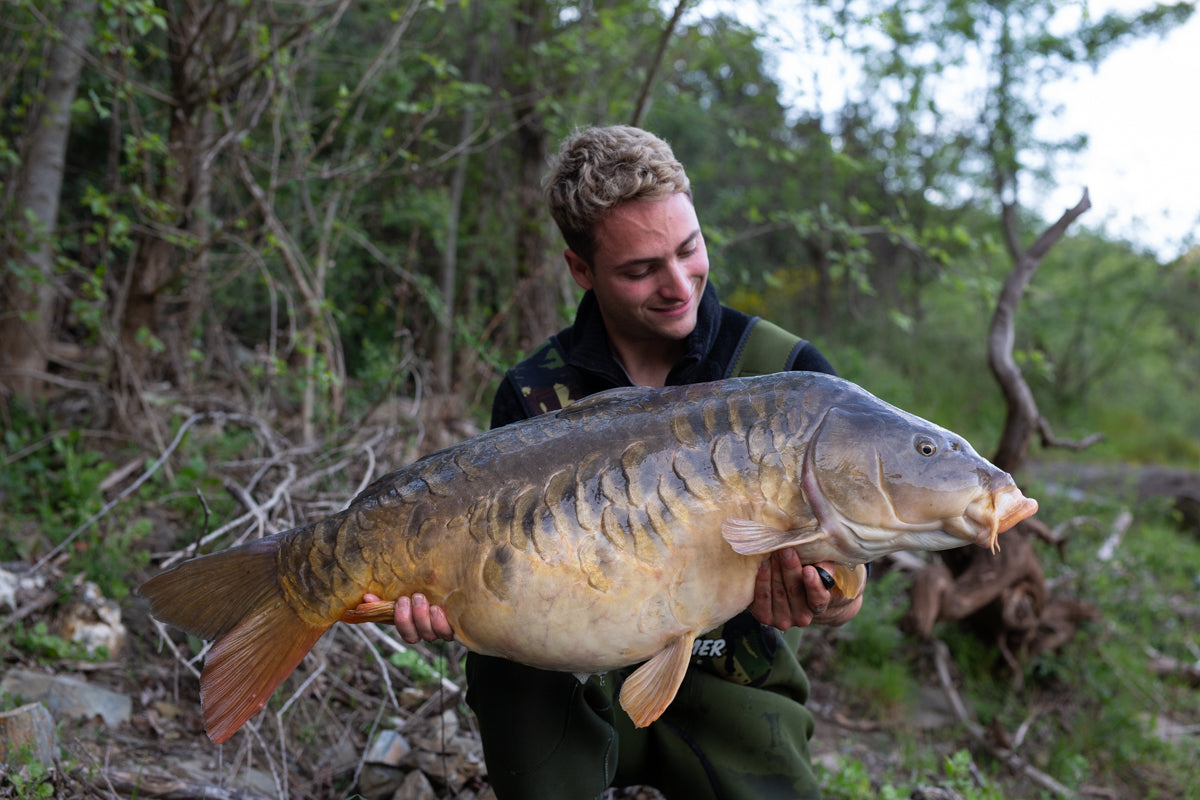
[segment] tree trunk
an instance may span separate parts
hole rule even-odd
[[[92,19],[96,5],[95,0],[74,0],[64,5],[60,35],[48,55],[46,88],[37,124],[31,127],[32,137],[17,191],[16,206],[26,214],[24,247],[11,255],[18,268],[5,275],[0,316],[0,380],[12,392],[21,397],[33,398],[40,383],[39,374],[46,371],[55,300],[53,239],[57,221],[70,125],[70,116],[83,64],[83,54],[92,31]]]
[[[1051,439],[1047,422],[1042,419],[1032,392],[1014,359],[1015,317],[1018,304],[1034,273],[1052,246],[1062,238],[1073,221],[1091,207],[1086,189],[1078,204],[1065,212],[1058,221],[1045,230],[1028,249],[1021,249],[1017,226],[1015,209],[1010,203],[1004,206],[1003,220],[1006,242],[1013,261],[1013,268],[1004,283],[992,320],[988,338],[989,365],[1006,398],[1007,412],[1005,425],[993,462],[1002,469],[1011,473],[1016,471],[1025,459],[1034,434],[1040,431],[1047,440]]]
[[[544,0],[522,0],[514,20],[517,47],[516,52],[525,56],[529,61],[516,66],[517,74],[513,95],[521,100],[515,104],[517,156],[517,224],[515,250],[518,271],[517,292],[520,312],[517,316],[518,344],[524,350],[530,350],[558,328],[558,283],[554,266],[548,256],[547,217],[540,185],[547,155],[547,138],[532,76],[537,74],[536,46],[544,35],[547,10]]]
[[[1097,613],[1089,604],[1051,595],[1029,538],[1040,526],[1035,520],[1025,520],[1008,533],[998,556],[981,547],[945,551],[941,554],[945,567],[930,564],[914,581],[911,606],[903,626],[924,638],[931,635],[935,621],[966,619],[983,640],[996,642],[1019,681],[1021,659],[1056,647],[1072,637],[1079,623]],[[1013,265],[997,301],[988,336],[988,362],[1007,400],[1007,417],[993,463],[1012,474],[1024,460],[1035,432],[1049,445],[1085,447],[1095,438],[1076,444],[1055,440],[1013,355],[1016,309],[1033,275],[1051,247],[1063,237],[1071,223],[1091,206],[1086,189],[1079,203],[1046,229],[1028,249],[1021,248],[1014,204],[1004,202],[1002,220],[1006,241]]]
[[[227,11],[213,11],[185,2],[169,20],[169,35],[172,105],[167,136],[167,154],[155,188],[155,199],[172,214],[169,223],[150,220],[135,237],[136,245],[122,288],[116,323],[120,352],[116,354],[126,388],[135,388],[155,371],[155,349],[151,337],[164,346],[166,377],[178,381],[184,378],[190,323],[197,308],[203,307],[206,259],[202,249],[185,265],[189,280],[183,281],[185,269],[174,234],[184,232],[203,242],[209,230],[205,211],[212,183],[201,162],[211,144],[215,127],[209,87],[217,78],[207,61],[212,52],[223,51],[223,43],[234,34]],[[164,297],[172,288],[186,284],[189,297],[184,311],[173,325],[161,318]]]
[[[453,332],[457,297],[457,277],[458,269],[457,254],[459,225],[461,217],[462,203],[471,151],[469,145],[475,124],[475,105],[471,101],[464,110],[458,140],[460,150],[451,179],[447,227],[439,280],[443,304],[442,318],[438,322],[433,355],[434,379],[446,393],[454,390]],[[483,55],[480,49],[479,29],[482,7],[480,2],[471,5],[471,15],[467,22],[469,33],[468,46],[469,62],[466,72],[466,81],[478,84],[482,68]]]

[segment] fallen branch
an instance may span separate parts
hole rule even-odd
[[[1016,754],[1013,750],[995,745],[989,737],[986,729],[976,721],[972,719],[951,679],[949,665],[949,648],[942,640],[933,641],[936,670],[942,687],[957,717],[974,740],[998,760],[1010,768],[1022,772],[1038,785],[1062,797],[1077,798],[1078,794],[1035,767]]]
[[[227,788],[184,780],[168,774],[152,772],[139,772],[110,768],[101,771],[99,780],[93,780],[92,785],[98,789],[107,789],[126,796],[157,798],[164,800],[270,800],[264,796],[245,790]]]
[[[234,490],[235,485],[228,481],[225,486],[250,509],[244,514],[206,535],[185,549],[176,552],[164,559],[161,565],[164,569],[185,558],[188,553],[219,538],[229,531],[242,525],[253,518],[258,520],[258,525],[245,531],[233,544],[240,544],[246,540],[252,530],[258,530],[260,536],[267,534],[266,517],[265,512],[274,508],[283,501],[296,478],[296,466],[292,463],[286,463],[287,475],[275,488],[271,496],[261,504],[256,503],[247,492]]]
[[[1096,559],[1103,563],[1111,561],[1114,557],[1124,535],[1131,525],[1133,520],[1131,512],[1127,509],[1123,509],[1114,520],[1110,534],[1103,543],[1097,552]]]
[[[1193,687],[1200,686],[1200,660],[1190,663],[1164,654],[1148,646],[1146,652],[1150,659],[1148,666],[1149,670],[1157,676],[1175,678],[1186,682]]]
[[[186,433],[193,425],[205,420],[214,420],[240,422],[256,426],[263,426],[262,421],[249,415],[223,412],[201,412],[191,416],[181,425],[172,441],[154,463],[134,482],[85,521],[34,565],[33,571],[38,571],[69,546],[76,538],[109,513],[119,504],[144,484],[166,463],[170,456],[180,445]]]

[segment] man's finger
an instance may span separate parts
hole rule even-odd
[[[432,628],[436,636],[445,641],[452,641],[455,639],[453,630],[449,623],[444,611],[440,606],[432,605],[430,608],[430,615]]]
[[[415,593],[412,597],[412,614],[414,627],[419,636],[427,642],[439,637],[434,632],[430,616],[430,606],[427,598],[422,593]]]
[[[409,644],[414,644],[420,641],[420,637],[413,623],[412,602],[408,596],[401,596],[396,600],[394,618],[396,628],[402,639]]]

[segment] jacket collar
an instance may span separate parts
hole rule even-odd
[[[593,292],[588,290],[580,302],[573,327],[574,344],[568,356],[568,362],[572,367],[593,374],[614,386],[630,385],[630,381],[624,370],[612,355],[603,319]],[[719,332],[721,319],[721,306],[716,290],[709,280],[703,293],[698,311],[696,327],[686,340],[687,348],[683,357],[674,365],[667,379],[667,385],[680,385],[692,382],[699,366],[712,350]]]

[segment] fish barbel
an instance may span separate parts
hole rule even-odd
[[[592,674],[644,662],[623,684],[619,701],[639,727],[654,721],[672,700],[690,661],[693,640],[751,605],[758,565],[775,550],[795,546],[803,563],[836,562],[836,590],[851,598],[861,592],[865,563],[899,550],[943,550],[973,543],[995,549],[998,535],[1037,511],[1037,503],[954,433],[893,407],[851,383],[825,374],[794,372],[661,389],[634,387],[596,394],[565,409],[478,435],[379,478],[341,512],[306,525],[176,565],[138,587],[156,618],[212,641],[200,681],[206,731],[215,743],[226,740],[259,709],[334,622],[391,621],[392,602],[363,604],[364,593],[389,599],[420,592],[442,607],[459,640],[470,650],[552,670]]]

